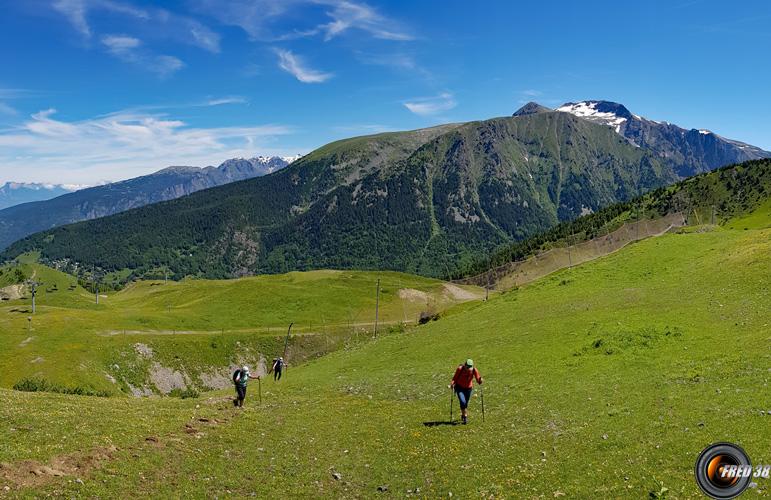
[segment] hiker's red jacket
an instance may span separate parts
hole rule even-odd
[[[465,389],[469,389],[473,387],[473,378],[479,383],[482,383],[481,375],[476,368],[466,369],[464,365],[459,365],[453,377],[451,385]]]

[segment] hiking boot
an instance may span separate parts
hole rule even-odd
[[[467,424],[467,418],[466,416],[462,416],[462,424],[465,425]]]

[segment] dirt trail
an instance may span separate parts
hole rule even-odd
[[[462,288],[456,285],[449,283],[445,283],[443,286],[445,294],[449,295],[452,299],[460,301],[465,301],[481,299],[484,295],[480,292],[476,293]]]
[[[497,290],[506,290],[529,283],[559,270],[571,267],[615,253],[630,243],[652,237],[657,237],[686,224],[682,213],[672,213],[657,219],[647,219],[627,223],[610,233],[572,245],[554,248],[518,261],[513,261],[491,269],[478,275],[458,280],[454,283],[482,286],[490,286]]]
[[[221,334],[244,333],[252,333],[256,334],[267,333],[272,334],[277,333],[286,334],[286,326],[279,327],[265,327],[241,329],[236,329],[198,330],[194,331],[190,330],[110,330],[98,333],[98,335],[103,336],[134,335],[148,335],[152,336],[167,335],[204,335]],[[373,320],[368,322],[342,323],[325,323],[323,326],[314,324],[314,328],[318,327],[320,330],[313,332],[296,332],[293,328],[292,337],[299,336],[309,336],[323,334],[323,328],[348,328],[353,327],[357,328],[370,327],[373,325]],[[379,325],[394,325],[405,322],[401,320],[394,320],[384,321],[380,320]],[[299,325],[300,329],[304,326]]]
[[[403,288],[398,290],[397,294],[400,299],[414,302],[418,302],[425,303],[430,297],[428,293],[415,289],[407,288]]]

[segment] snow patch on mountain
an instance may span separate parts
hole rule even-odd
[[[632,113],[623,104],[601,100],[588,100],[584,101],[566,103],[555,109],[559,112],[566,112],[580,118],[594,123],[608,126],[634,146],[650,149],[667,162],[671,164],[679,176],[685,177],[731,164],[754,159],[771,157],[771,152],[739,141],[728,139],[706,129],[685,129],[667,121],[651,120]]]
[[[584,118],[610,126],[618,133],[620,133],[621,127],[628,119],[612,111],[603,111],[599,109],[601,102],[597,101],[582,101],[575,103],[567,103],[555,110],[557,111],[570,113],[579,117]]]
[[[232,162],[237,161],[247,162],[263,174],[273,173],[273,172],[285,167],[303,156],[299,154],[292,156],[266,156],[260,155],[250,158],[236,158],[223,162],[219,168],[220,168]]]
[[[290,164],[303,156],[298,154],[293,156],[265,156],[259,155],[255,157],[246,160],[254,163],[269,164],[275,162],[277,159]]]

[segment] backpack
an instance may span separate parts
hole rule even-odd
[[[238,383],[241,377],[241,371],[240,369],[236,369],[233,374],[232,378],[234,383]]]

